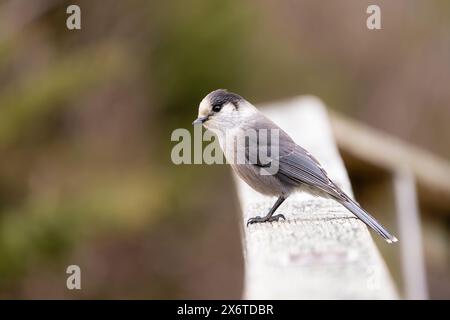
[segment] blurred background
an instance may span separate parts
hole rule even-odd
[[[230,169],[219,165],[174,165],[171,161],[171,132],[177,128],[191,128],[200,100],[212,89],[225,88],[237,92],[256,104],[303,94],[313,94],[321,98],[329,108],[422,148],[446,160],[450,160],[450,2],[446,0],[421,1],[415,0],[381,1],[343,0],[330,2],[309,0],[251,1],[226,0],[112,1],[9,0],[0,2],[0,298],[241,298],[243,282],[243,263],[239,233],[240,211]],[[450,298],[450,210],[444,209],[436,213],[423,210],[421,220],[430,298]],[[370,3],[381,6],[382,30],[371,31],[366,28],[366,9]],[[82,271],[82,291],[66,289],[66,266],[78,264]],[[68,30],[66,9],[72,3],[81,7],[81,30]],[[348,169],[357,194],[364,205],[364,191],[359,174]],[[394,268],[399,262],[395,252],[387,252],[386,260]],[[400,276],[392,272],[397,283]]]

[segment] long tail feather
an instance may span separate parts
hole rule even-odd
[[[350,211],[357,217],[380,235],[389,243],[393,243],[398,241],[398,239],[387,231],[381,224],[366,211],[362,208],[354,201],[348,197],[345,197],[348,199],[338,201]]]

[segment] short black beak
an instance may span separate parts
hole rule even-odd
[[[207,121],[209,117],[207,116],[203,116],[205,117],[200,117],[195,120],[192,124],[193,125],[202,124],[206,121]]]

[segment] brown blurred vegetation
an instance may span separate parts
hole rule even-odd
[[[0,2],[0,298],[240,298],[243,272],[238,223],[239,211],[232,181],[226,166],[174,166],[170,159],[172,129],[182,127],[189,128],[201,98],[215,88],[225,88],[238,92],[255,103],[302,94],[316,94],[329,106],[448,158],[450,131],[450,2],[443,0],[376,1],[382,9],[382,31],[369,31],[365,26],[367,1],[351,0],[330,1],[294,0],[245,2],[236,0],[150,1],[99,1],[14,0]],[[82,291],[71,292],[65,288],[65,267],[77,263],[82,269]],[[82,11],[82,31],[69,31],[66,27],[66,7],[75,2]]]

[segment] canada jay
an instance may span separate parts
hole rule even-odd
[[[257,110],[254,106],[237,94],[220,89],[210,93],[200,102],[198,117],[192,124],[202,124],[217,135],[221,147],[228,161],[239,177],[255,190],[266,195],[279,197],[266,216],[259,216],[249,219],[247,224],[277,221],[281,218],[286,219],[282,214],[274,215],[278,207],[295,191],[302,191],[317,196],[334,199],[350,211],[357,217],[383,237],[389,243],[397,241],[396,237],[392,235],[364,209],[347,195],[332,181],[316,159],[307,151],[295,143],[283,130]],[[249,132],[262,132],[276,131],[277,135],[270,138],[247,134]],[[236,146],[236,141],[244,137],[245,142],[240,148]],[[262,169],[270,167],[277,167],[270,175]],[[244,161],[236,161],[239,157],[239,152],[243,154]],[[262,161],[262,154],[266,155],[269,161]]]

